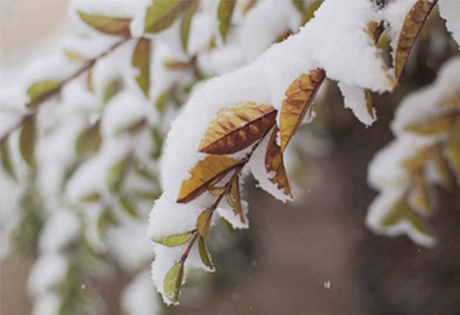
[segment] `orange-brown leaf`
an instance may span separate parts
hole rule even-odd
[[[407,15],[400,34],[396,51],[395,60],[395,69],[396,79],[399,79],[407,59],[414,44],[428,16],[433,8],[436,4],[437,0],[430,1],[428,0],[418,0],[414,5]]]
[[[289,142],[294,133],[298,130],[319,88],[325,77],[325,71],[322,69],[316,69],[310,71],[308,75],[302,75],[291,84],[285,93],[287,98],[284,101],[282,107],[280,121],[281,151],[283,151]]]
[[[217,178],[221,178],[243,162],[238,160],[224,156],[208,156],[203,160],[199,161],[191,171],[191,178],[182,182],[181,188],[177,202],[182,203],[190,202],[202,194],[207,190],[207,186]]]
[[[275,129],[270,138],[269,141],[265,157],[265,166],[266,170],[269,174],[273,173],[273,177],[269,178],[272,183],[276,184],[278,189],[283,190],[285,195],[291,196],[291,192],[287,176],[284,165],[282,152],[280,147],[277,143],[278,128]]]
[[[235,214],[240,216],[240,220],[243,224],[246,223],[246,222],[242,208],[240,191],[239,188],[239,178],[235,177],[233,182],[231,185],[230,190],[227,195],[227,200],[228,204],[232,207]]]
[[[217,118],[210,123],[205,136],[200,145],[199,151],[211,154],[231,154],[243,150],[264,136],[267,131],[274,125],[277,111],[271,106],[263,105],[252,102],[244,102],[232,107],[222,109],[219,113]]]

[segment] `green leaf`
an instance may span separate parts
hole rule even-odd
[[[80,201],[85,202],[96,202],[100,200],[101,198],[99,192],[94,192],[86,195],[81,198]]]
[[[117,224],[117,223],[110,211],[106,210],[99,217],[97,221],[97,228],[98,234],[101,239],[104,239],[105,237],[106,232],[108,228],[109,227]]]
[[[29,94],[30,99],[26,106],[30,108],[37,107],[39,105],[60,88],[60,82],[53,80],[44,80],[33,84],[27,91],[28,96]]]
[[[90,126],[86,129],[80,133],[76,140],[75,149],[77,154],[85,156],[98,151],[101,145],[102,139],[100,132],[100,121],[98,120],[94,125]]]
[[[123,209],[125,213],[132,217],[137,218],[139,217],[139,214],[134,204],[134,203],[132,199],[125,195],[120,195],[119,200],[122,207],[122,211]]]
[[[108,178],[107,182],[107,186],[110,192],[113,193],[119,191],[119,190],[124,179],[128,164],[128,158],[123,158],[111,167]]]
[[[201,259],[205,266],[209,267],[210,269],[214,269],[214,267],[210,258],[209,253],[207,249],[203,238],[201,236],[199,239],[199,252]]]
[[[17,181],[17,178],[12,166],[11,161],[10,150],[9,146],[8,137],[1,142],[0,147],[0,153],[2,164],[3,167],[13,180]]]
[[[136,80],[144,94],[148,98],[149,93],[150,81],[150,64],[151,42],[148,38],[141,38],[138,42],[134,50],[132,57],[132,66],[139,69],[140,71],[139,75],[136,78]]]
[[[172,267],[168,272],[165,277],[164,282],[164,294],[169,300],[173,302],[177,302],[179,297],[180,292],[182,285],[184,266],[183,262],[179,262]]]
[[[195,13],[198,6],[198,1],[192,1],[193,3],[188,9],[185,13],[182,19],[180,27],[180,31],[182,47],[185,53],[186,51],[187,53],[188,42],[190,31],[192,19]]]
[[[111,35],[126,36],[126,37],[130,36],[130,25],[131,19],[125,18],[115,18],[97,15],[93,15],[84,13],[78,10],[79,17],[86,23],[95,29],[103,33]]]
[[[145,19],[145,27],[144,32],[149,33],[157,33],[162,31],[168,28],[175,22],[179,15],[193,5],[194,1],[182,0],[154,0],[153,4],[147,8],[147,11]]]
[[[20,151],[24,159],[28,165],[34,169],[36,168],[35,151],[36,140],[37,138],[36,121],[34,116],[30,116],[26,121],[23,126],[20,134]]]
[[[134,163],[134,167],[137,173],[138,174],[143,178],[150,182],[154,183],[158,183],[158,179],[156,175],[144,165],[141,161],[137,160]]]
[[[189,241],[193,234],[192,232],[188,232],[186,233],[169,236],[158,238],[153,238],[152,240],[156,243],[157,243],[168,246],[169,247],[173,247],[185,244],[188,240]]]
[[[159,198],[161,194],[160,192],[155,192],[139,190],[135,190],[134,193],[135,197],[139,199],[149,201],[153,201]]]
[[[199,216],[197,220],[197,229],[201,237],[205,238],[207,235],[209,231],[211,221],[213,212],[208,210],[204,210]]]
[[[299,12],[303,14],[305,9],[305,8],[303,0],[291,0],[293,4]]]
[[[119,78],[117,78],[109,82],[105,88],[103,96],[103,103],[106,103],[118,93],[123,89],[123,81]]]
[[[168,90],[166,91],[165,91],[161,94],[158,97],[155,104],[155,108],[160,112],[164,112],[165,107],[166,103],[169,99],[171,95],[170,91]]]
[[[219,28],[220,33],[224,42],[226,41],[227,34],[235,6],[236,2],[236,0],[221,0],[218,9],[218,19],[220,23]]]

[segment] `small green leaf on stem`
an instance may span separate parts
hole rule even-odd
[[[180,292],[182,285],[184,266],[183,262],[179,262],[172,267],[168,272],[165,277],[164,282],[164,294],[169,300],[173,302],[177,302],[179,297]]]
[[[192,232],[187,232],[187,233],[168,236],[159,238],[153,238],[152,240],[156,243],[158,243],[169,247],[173,247],[177,246],[182,245],[189,241],[193,234]]]

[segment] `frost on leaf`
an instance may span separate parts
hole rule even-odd
[[[150,53],[150,40],[145,38],[141,38],[138,42],[134,50],[132,57],[132,67],[139,69],[139,74],[136,78],[136,81],[146,97],[148,97],[149,93],[150,81],[150,58],[151,60]]]
[[[265,167],[268,174],[272,174],[274,175],[268,179],[273,183],[276,184],[278,189],[283,190],[284,194],[292,197],[290,188],[283,160],[283,155],[280,147],[277,142],[278,128],[275,128],[269,140],[267,149],[265,157]]]
[[[184,269],[183,262],[179,262],[172,267],[168,272],[165,277],[164,282],[164,294],[169,300],[173,302],[177,302],[178,300],[182,284]]]
[[[32,116],[27,119],[22,128],[20,135],[20,141],[19,143],[20,147],[20,151],[24,159],[29,166],[35,169],[36,167],[35,150],[35,146],[37,138],[36,120],[34,116]]]
[[[33,84],[27,91],[28,96],[29,94],[30,100],[26,106],[30,108],[36,107],[44,101],[60,87],[60,82],[53,80],[44,80]]]
[[[126,36],[126,37],[130,36],[130,27],[131,19],[125,18],[115,18],[97,15],[93,15],[82,12],[78,12],[81,19],[90,26],[100,32],[111,35]]]
[[[272,106],[262,105],[252,102],[240,103],[233,107],[225,108],[220,111],[217,118],[210,123],[205,136],[200,145],[200,152],[215,154],[231,154],[243,150],[264,136],[269,129],[274,125],[277,111]]]
[[[221,0],[218,9],[218,19],[220,23],[219,26],[219,30],[221,35],[224,42],[226,41],[228,29],[230,24],[234,9],[235,9],[236,0]]]
[[[300,126],[311,105],[314,98],[325,77],[325,71],[322,69],[316,69],[310,71],[308,75],[303,75],[297,79],[290,85],[285,94],[287,98],[283,102],[281,111],[280,124],[281,148],[282,153],[292,137]]]
[[[428,0],[418,0],[414,5],[406,17],[403,27],[400,34],[397,46],[395,58],[394,62],[396,79],[399,79],[405,64],[412,48],[428,16],[433,8],[436,4],[437,0],[430,1]]]
[[[147,33],[157,33],[162,31],[170,27],[174,23],[181,13],[185,12],[190,6],[194,5],[195,1],[179,0],[155,0],[153,4],[149,7],[148,7],[145,19],[145,27],[144,31]]]
[[[199,161],[191,171],[191,178],[182,182],[181,188],[177,202],[182,203],[186,203],[191,201],[198,197],[206,191],[208,185],[212,184],[213,181],[217,179],[221,179],[236,167],[242,163],[240,160],[238,160],[224,156],[208,156],[203,160]]]

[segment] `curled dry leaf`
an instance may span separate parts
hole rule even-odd
[[[187,232],[189,233],[186,233],[174,235],[158,238],[153,238],[152,240],[157,243],[162,244],[169,247],[173,247],[185,244],[187,242],[190,240],[193,234],[192,232]]]
[[[223,40],[225,43],[226,39],[228,30],[234,10],[236,2],[236,0],[221,0],[218,9],[218,19],[220,23],[219,26],[219,30]]]
[[[226,197],[228,204],[232,207],[235,214],[240,216],[240,220],[243,224],[247,222],[246,221],[242,208],[240,191],[239,186],[239,178],[240,177],[236,176],[231,184],[230,190],[227,194]]]
[[[148,7],[145,19],[145,27],[144,31],[147,33],[157,33],[162,31],[170,27],[174,23],[181,13],[185,12],[190,6],[194,5],[195,1],[179,0],[155,0],[152,5]]]
[[[115,18],[97,15],[86,14],[86,13],[79,11],[78,13],[81,19],[90,26],[100,32],[111,35],[126,36],[126,37],[130,36],[130,27],[131,19],[125,18]]]
[[[232,107],[222,109],[219,113],[217,118],[210,123],[205,136],[200,145],[199,151],[211,154],[231,154],[243,150],[264,136],[266,133],[275,123],[277,111],[271,106],[263,105],[252,102],[239,103]]]
[[[303,75],[297,79],[290,85],[285,94],[287,98],[283,102],[281,113],[280,122],[281,152],[283,152],[292,137],[300,126],[306,114],[310,108],[311,104],[325,77],[325,71],[322,69],[315,69],[310,71],[308,75]]]
[[[268,174],[273,174],[273,176],[268,178],[272,183],[276,184],[278,189],[283,190],[284,194],[292,197],[290,188],[284,164],[282,152],[280,147],[277,142],[278,128],[275,127],[275,129],[270,137],[265,157],[265,167]]]
[[[436,4],[438,0],[418,0],[409,12],[404,22],[403,27],[399,36],[396,52],[394,63],[396,79],[398,80],[401,74],[408,57],[413,46],[428,16],[433,8]]]
[[[164,294],[169,300],[173,302],[177,302],[179,297],[180,292],[182,285],[183,276],[184,270],[184,266],[183,262],[179,262],[172,267],[168,272],[165,277],[164,282]]]
[[[132,67],[140,69],[139,74],[136,78],[136,81],[146,97],[148,97],[150,84],[150,54],[151,46],[150,39],[145,38],[141,38],[138,42],[134,50],[132,57]]]
[[[181,188],[177,202],[182,203],[190,202],[202,194],[207,191],[207,186],[217,179],[222,178],[236,167],[242,164],[242,161],[224,156],[207,156],[206,158],[198,162],[190,172],[191,174],[191,178],[182,182]]]
[[[197,228],[198,232],[202,238],[206,238],[207,234],[208,234],[212,217],[212,211],[206,210],[205,210],[198,216],[197,223]]]

